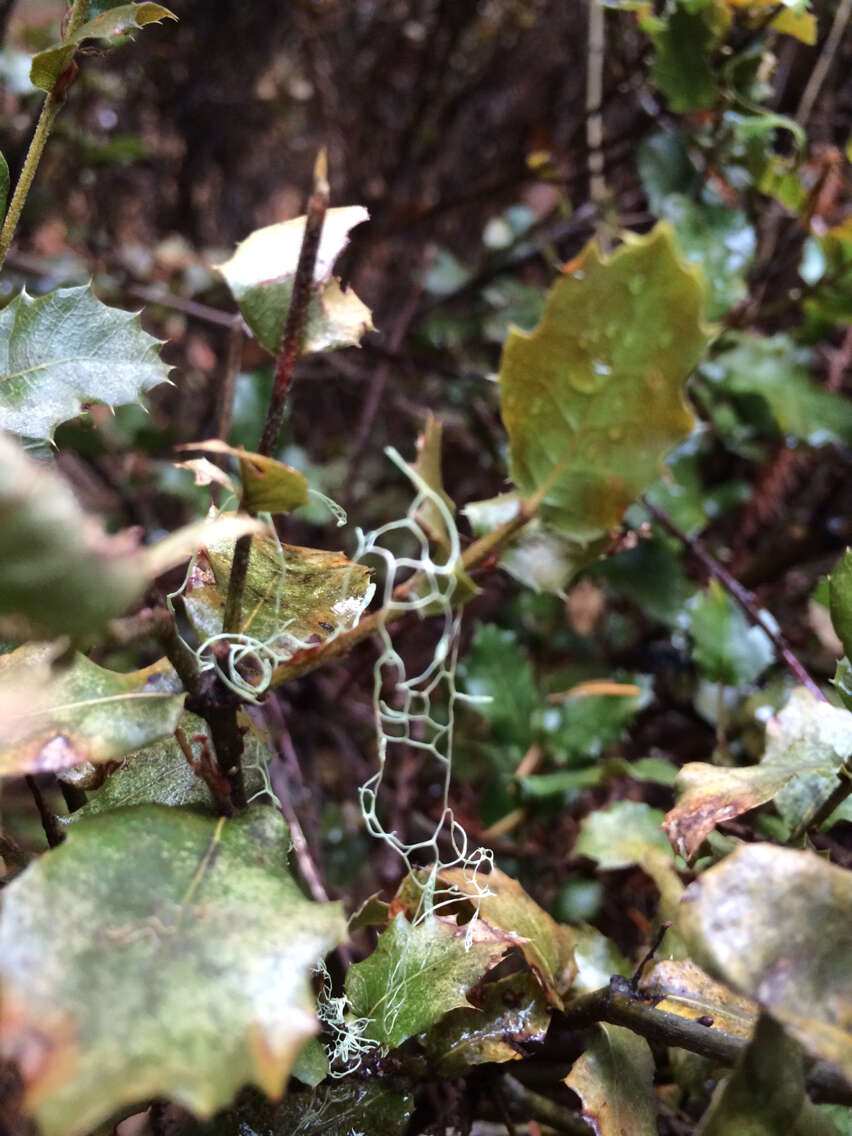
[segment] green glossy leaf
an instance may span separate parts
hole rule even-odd
[[[696,1129],[696,1136],[774,1136],[832,1136],[834,1128],[805,1097],[804,1072],[801,1049],[772,1018],[764,1014],[759,1019],[754,1037],[732,1073],[718,1085],[708,1109]]]
[[[237,246],[236,253],[220,269],[247,323],[263,346],[275,354],[280,348],[305,226],[305,216],[258,229]],[[325,351],[358,344],[364,334],[373,328],[370,312],[352,290],[344,291],[332,273],[334,263],[346,246],[350,230],[368,219],[367,210],[360,205],[327,210],[314,272],[315,294],[308,308],[302,347],[303,352]]]
[[[765,1008],[813,1055],[838,1065],[848,1080],[852,1074],[852,874],[810,852],[793,851],[766,844],[746,844],[708,870],[686,889],[678,916],[678,926],[694,960],[707,971]]]
[[[540,986],[528,972],[522,972],[495,982],[487,982],[469,995],[477,1008],[464,1008],[451,1011],[420,1040],[440,1075],[451,1077],[465,1075],[472,1066],[485,1063],[502,1063],[520,1059],[524,1054],[524,1045],[543,1040],[550,1022],[551,1014]]]
[[[365,960],[350,967],[347,973],[345,987],[353,1015],[370,1019],[364,1037],[387,1050],[395,1048],[409,1037],[427,1030],[450,1011],[470,1005],[466,995],[514,944],[511,937],[478,919],[474,925],[459,926],[455,919],[437,915],[426,918],[414,926],[400,913],[379,937],[376,949]]]
[[[321,1041],[316,1038],[311,1038],[300,1052],[291,1070],[291,1076],[311,1087],[315,1087],[326,1079],[329,1069],[328,1060],[325,1049]]]
[[[179,449],[198,450],[234,456],[239,462],[242,491],[242,506],[254,514],[262,513],[285,514],[309,503],[308,484],[304,475],[297,470],[275,459],[237,447],[233,447],[217,438],[185,445]]]
[[[651,73],[654,83],[668,99],[670,109],[677,114],[713,107],[718,95],[717,80],[711,65],[712,47],[718,35],[705,11],[692,12],[677,4],[670,10],[662,25],[652,36],[656,51]]]
[[[852,550],[848,549],[836,565],[829,578],[829,600],[832,623],[847,656],[852,655]]]
[[[78,415],[86,403],[95,402],[113,406],[140,401],[143,393],[167,379],[170,368],[159,358],[160,341],[142,330],[139,315],[101,304],[88,285],[57,290],[36,298],[23,291],[0,312],[0,428],[24,437],[50,441],[57,425]]]
[[[818,386],[811,378],[811,351],[797,346],[784,333],[765,338],[749,333],[730,334],[725,339],[734,346],[716,356],[713,361],[702,368],[703,373],[729,394],[759,398],[781,432],[814,446],[835,442],[852,443],[852,401]]]
[[[513,632],[502,629],[493,624],[479,624],[476,629],[471,647],[459,669],[465,693],[483,701],[475,703],[475,708],[489,723],[492,736],[497,743],[514,747],[519,761],[533,739],[533,717],[541,703],[531,665],[522,651]]]
[[[657,215],[674,225],[678,242],[686,258],[702,268],[708,284],[707,317],[718,320],[748,295],[747,275],[754,256],[756,240],[754,228],[742,211],[720,203],[704,204],[678,193],[669,195],[658,205]]]
[[[138,548],[138,535],[131,531],[108,537],[97,518],[82,512],[69,486],[50,466],[31,460],[13,439],[0,433],[0,629],[11,637],[23,638],[59,634],[81,635],[96,632],[106,621],[123,613],[155,577],[184,561],[207,540],[263,531],[265,527],[246,518],[223,518],[188,526],[150,547]]]
[[[670,551],[668,547],[658,540],[642,541],[637,547],[603,559],[589,570],[594,580],[602,580],[618,595],[626,596],[648,617],[670,626],[678,625],[687,602],[695,592],[695,588],[685,573],[681,559]]]
[[[701,174],[690,157],[686,136],[681,130],[662,130],[644,139],[638,147],[636,163],[638,172],[650,206],[655,215],[661,217],[665,201],[672,193],[693,197],[702,187]]]
[[[653,1087],[654,1061],[647,1040],[622,1027],[602,1023],[596,1027],[589,1046],[575,1062],[564,1083],[580,1096],[583,1106],[583,1117],[589,1121],[598,1136],[657,1136],[656,1101]]]
[[[573,764],[592,761],[602,756],[605,750],[620,739],[629,723],[648,701],[648,695],[632,681],[623,684],[627,689],[625,693],[611,694],[586,693],[582,688],[575,694],[570,693],[559,700],[558,705],[548,707],[543,716],[543,727],[550,755],[557,764]],[[551,695],[549,700],[553,701],[556,696]]]
[[[278,638],[283,646],[295,643],[319,643],[355,624],[369,596],[370,569],[346,559],[341,553],[281,544],[268,536],[253,539],[243,601],[243,632],[265,642]],[[207,545],[206,561],[198,564],[185,594],[187,612],[200,639],[204,639],[221,631],[234,547],[232,540]]]
[[[171,667],[165,660],[146,669],[127,674],[108,671],[78,653],[67,663],[62,661],[51,664],[58,652],[53,644],[28,644],[0,658],[0,701],[5,711],[0,722],[0,776],[66,769],[83,762],[97,764],[119,758],[173,732],[180,718],[185,697]]]
[[[745,616],[715,578],[705,591],[697,596],[690,609],[690,630],[693,641],[693,658],[704,677],[711,681],[735,686],[753,682],[774,662],[775,654],[771,640],[761,628],[750,625]]]
[[[177,16],[166,8],[156,3],[144,2],[113,6],[82,25],[71,37],[33,56],[30,74],[31,82],[37,87],[48,92],[52,91],[58,77],[78,47],[85,41],[94,39],[107,40],[123,36],[132,31],[167,18],[177,20]]]
[[[541,515],[545,523],[570,539],[588,546],[618,524],[626,507],[658,477],[663,457],[692,430],[692,417],[682,398],[682,385],[702,354],[709,335],[701,320],[705,295],[699,271],[679,258],[671,228],[662,222],[647,237],[632,237],[608,259],[592,242],[551,290],[542,323],[532,334],[513,332],[505,344],[499,376],[503,418],[509,435],[512,478],[525,496],[548,488]]]
[[[682,767],[677,779],[678,804],[666,815],[664,826],[673,844],[686,858],[691,858],[714,826],[780,796],[781,812],[791,825],[800,820],[809,807],[827,797],[836,782],[836,774],[852,753],[852,712],[819,701],[805,688],[796,688],[782,711],[767,724],[765,755],[759,764],[745,767],[721,767],[703,763],[689,763]],[[795,778],[804,784],[784,800],[783,793]]]
[[[236,1107],[221,1114],[203,1131],[211,1136],[372,1136],[405,1136],[415,1103],[412,1095],[393,1091],[384,1081],[364,1080],[352,1076],[322,1085],[309,1092],[289,1092],[283,1101],[274,1104],[254,1092],[241,1094]]]
[[[479,876],[475,885],[471,880],[470,873],[460,869],[444,869],[439,872],[439,882],[449,886],[454,894],[465,896],[478,908],[479,921],[509,936],[511,941],[519,947],[527,963],[542,986],[551,1004],[560,1009],[577,973],[577,967],[574,957],[574,940],[571,928],[558,923],[528,895],[519,882],[495,868],[486,876]],[[487,884],[487,893],[479,898],[477,888]]]
[[[339,905],[307,902],[286,870],[287,830],[277,810],[257,808],[231,821],[159,806],[144,806],[95,817],[71,826],[65,842],[33,864],[5,889],[0,929],[0,1053],[19,1064],[26,1091],[25,1105],[45,1136],[76,1136],[94,1129],[120,1107],[163,1095],[206,1117],[225,1105],[243,1084],[254,1083],[269,1095],[280,1095],[295,1057],[316,1029],[308,978],[316,961],[346,937],[345,921]]]
[[[581,923],[571,929],[575,940],[575,954],[578,970],[572,990],[575,995],[595,991],[609,984],[610,978],[615,975],[630,977],[633,969],[614,943],[595,928],[588,924]]]

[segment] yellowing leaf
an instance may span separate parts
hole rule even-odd
[[[235,253],[220,269],[246,321],[262,346],[277,354],[281,343],[305,226],[305,216],[256,230],[239,245]],[[371,312],[351,290],[344,292],[332,272],[334,263],[347,244],[349,231],[369,218],[363,205],[329,209],[326,213],[314,274],[315,292],[308,309],[302,347],[303,352],[323,351],[358,344],[365,332],[372,329]]]
[[[852,874],[810,852],[793,851],[766,844],[746,844],[708,870],[686,889],[678,916],[678,927],[695,961],[708,972],[766,1009],[813,1055],[836,1065],[852,1080]]]
[[[656,1103],[653,1087],[654,1061],[647,1041],[625,1028],[607,1024],[596,1026],[589,1046],[575,1062],[564,1083],[579,1095],[583,1104],[583,1116],[589,1120],[597,1136],[656,1136],[658,1130],[656,1118]]]
[[[783,7],[771,22],[770,26],[779,32],[790,35],[809,46],[815,45],[817,41],[818,26],[815,15],[808,11],[801,11],[787,7]]]
[[[177,20],[177,16],[165,7],[155,3],[145,2],[120,5],[112,8],[83,24],[71,37],[33,56],[29,79],[37,87],[48,92],[52,91],[58,77],[79,45],[89,39],[110,39],[124,35],[128,32],[167,19]]]
[[[166,1096],[204,1117],[224,1106],[243,1085],[251,1082],[273,1097],[281,1094],[295,1057],[317,1028],[308,979],[315,962],[346,936],[340,904],[314,904],[305,899],[286,870],[287,830],[277,810],[257,808],[230,822],[162,806],[142,806],[80,821],[70,827],[65,843],[39,859],[5,889],[0,931],[0,1054],[18,1063],[26,1090],[25,1105],[45,1136],[76,1136],[93,1130],[122,1106]]]
[[[0,706],[4,711],[0,725],[0,776],[62,770],[84,762],[96,764],[119,758],[173,732],[181,715],[185,694],[166,660],[127,675],[104,669],[78,653],[69,663],[55,662],[56,646],[51,644],[28,644],[0,658]]]
[[[209,440],[185,445],[179,449],[199,450],[229,455],[239,459],[243,507],[254,513],[288,513],[299,507],[309,503],[308,486],[305,476],[297,470],[275,459],[245,450],[241,447],[233,447],[218,439]]]
[[[499,376],[503,418],[509,435],[512,478],[525,496],[549,486],[542,511],[542,520],[565,536],[588,545],[619,524],[624,510],[659,476],[662,458],[691,431],[693,419],[682,398],[683,383],[700,359],[710,335],[703,322],[704,286],[699,268],[686,264],[678,253],[671,227],[661,222],[648,236],[631,238],[608,259],[594,243],[587,246],[576,268],[553,285],[540,326],[530,334],[512,330],[504,349]]]
[[[706,836],[719,823],[737,816],[774,798],[796,778],[829,778],[825,796],[836,781],[835,775],[852,753],[852,712],[819,701],[805,688],[796,688],[783,710],[767,724],[766,751],[760,764],[743,767],[720,767],[705,763],[689,763],[682,767],[676,782],[679,803],[666,815],[664,826],[675,848],[688,858],[693,856]]]

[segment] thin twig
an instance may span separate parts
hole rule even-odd
[[[48,808],[40,789],[34,777],[27,775],[25,780],[34,800],[49,848],[55,848],[64,841],[64,835],[53,812]]]
[[[14,236],[22,211],[33,182],[47,142],[57,116],[65,101],[65,95],[76,74],[76,64],[72,56],[68,61],[57,79],[54,89],[45,97],[39,118],[0,233],[0,268],[2,266]],[[63,39],[68,40],[84,21],[88,12],[89,0],[74,0],[69,16]]]
[[[275,777],[274,789],[283,815],[289,827],[293,848],[302,877],[313,899],[317,902],[325,903],[329,901],[329,897],[316,864],[313,858],[306,836],[290,799],[289,787],[286,776]],[[280,722],[273,731],[277,743],[287,754],[288,762],[299,764],[288,730]],[[284,764],[282,760],[281,765],[282,775]]]
[[[608,193],[604,172],[602,101],[603,89],[603,74],[605,54],[605,7],[597,0],[588,0],[588,28],[586,94],[586,140],[588,152],[589,186],[589,198],[598,211],[599,219],[603,219]]]
[[[277,358],[272,392],[265,422],[257,451],[264,456],[273,456],[282,425],[285,405],[295,365],[301,352],[308,307],[314,291],[314,272],[329,196],[325,152],[321,151],[314,170],[314,191],[308,204],[306,222],[283,337]],[[239,538],[235,547],[223,620],[223,632],[234,633],[240,629],[242,600],[250,556],[252,539],[250,535]]]
[[[229,333],[223,376],[218,395],[218,407],[215,436],[226,441],[230,430],[237,377],[242,359],[244,336],[242,321],[232,323]]]
[[[240,328],[245,334],[246,328],[242,316],[237,312],[227,312],[185,297],[166,292],[157,286],[131,285],[127,289],[127,294],[153,305],[172,309],[204,322],[231,329]]]
[[[807,688],[819,701],[828,701],[821,689],[794,654],[781,633],[767,622],[759,610],[755,597],[717,560],[706,550],[699,540],[681,530],[670,517],[647,499],[642,498],[645,508],[658,523],[687,547],[709,573],[717,579],[739,605],[751,623],[762,630],[772,642],[777,652],[798,683]]]
[[[835,14],[831,29],[809,79],[799,104],[795,117],[797,123],[802,126],[806,125],[816,100],[833,61],[852,11],[852,0],[841,0]]]

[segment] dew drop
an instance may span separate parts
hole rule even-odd
[[[596,375],[605,376],[611,375],[612,367],[603,361],[596,359],[592,361],[592,369]]]

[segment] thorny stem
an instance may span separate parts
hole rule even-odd
[[[643,498],[643,505],[657,522],[685,545],[708,572],[717,579],[739,605],[751,623],[761,629],[771,641],[787,667],[799,684],[805,687],[820,701],[828,701],[821,689],[794,654],[782,635],[765,620],[758,607],[754,596],[717,560],[709,553],[699,540],[682,531],[666,514],[647,499]]]
[[[314,270],[329,199],[326,158],[324,149],[317,158],[314,173],[314,190],[308,205],[305,227],[284,331],[277,358],[272,392],[265,422],[257,451],[264,456],[273,456],[282,424],[285,405],[295,365],[301,352],[305,323],[314,285]],[[237,632],[240,628],[242,601],[250,555],[252,539],[249,534],[236,542],[223,621],[223,630],[227,633]]]
[[[13,238],[25,203],[33,182],[47,142],[57,116],[65,101],[65,94],[76,73],[76,65],[72,56],[61,73],[53,90],[45,98],[33,136],[10,203],[0,234],[0,268],[4,262]],[[85,20],[88,12],[89,0],[74,0],[63,39],[71,37]]]

